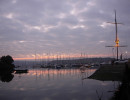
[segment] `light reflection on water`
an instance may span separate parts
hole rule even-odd
[[[110,91],[114,91],[118,82],[113,82],[109,81],[105,82],[91,79],[87,79],[87,77],[91,75],[95,70],[96,69],[88,69],[82,72],[78,69],[59,69],[61,70],[53,69],[30,69],[28,74],[14,74],[14,78],[9,83],[5,83],[0,81],[0,100],[17,100],[15,99],[22,100],[99,100],[99,98],[102,94],[102,100],[110,100],[108,99],[112,96],[113,92],[108,92]]]

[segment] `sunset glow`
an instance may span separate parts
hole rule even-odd
[[[44,57],[40,56],[36,57],[37,60],[43,59],[44,60],[50,59],[51,60],[56,60],[58,58],[60,60],[74,59],[78,59],[87,58],[97,58],[102,57],[102,58],[106,57],[110,57],[112,56],[105,55],[99,54],[101,55],[82,55],[81,57],[81,53],[80,55],[62,55],[48,56]],[[14,60],[35,60],[35,57],[29,57],[31,58],[27,57],[29,58],[14,58]]]

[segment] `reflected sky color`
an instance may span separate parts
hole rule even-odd
[[[105,82],[99,81],[97,80],[87,79],[88,76],[92,74],[95,70],[91,69],[88,69],[81,73],[82,72],[78,69],[62,69],[58,70],[54,69],[47,70],[49,69],[32,69],[26,74],[14,74],[14,77],[11,82],[7,83],[1,82],[0,80],[0,99],[3,100],[14,100],[18,99],[21,100],[53,100],[98,100],[98,96],[99,94],[100,97],[103,92],[102,100],[107,100],[112,96],[113,92],[108,92],[110,91],[114,91],[116,88],[118,82],[109,82],[111,81]],[[96,93],[97,90],[98,94]]]

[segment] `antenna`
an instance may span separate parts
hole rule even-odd
[[[119,41],[118,34],[117,25],[119,24],[123,24],[121,23],[117,23],[116,14],[116,9],[115,12],[115,22],[114,23],[112,22],[108,22],[106,23],[115,24],[116,36],[115,43],[117,44],[114,46],[105,46],[108,47],[116,47],[116,49],[117,53],[116,51],[117,57],[117,62],[118,60],[118,48],[121,47],[126,47],[126,45],[122,46],[119,46]]]

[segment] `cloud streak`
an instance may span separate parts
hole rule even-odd
[[[130,27],[130,23],[129,19],[130,15],[129,13],[130,3],[128,0],[111,0],[107,1],[101,0],[100,1],[94,0],[41,0],[0,0],[0,40],[1,56],[4,55],[9,54],[15,57],[24,57],[34,55],[35,51],[41,54],[51,52],[55,53],[59,52],[61,53],[65,53],[69,51],[74,54],[78,51],[78,53],[82,52],[93,55],[109,55],[107,54],[112,53],[110,49],[106,50],[105,45],[114,45],[115,37],[115,29],[114,25],[110,25],[105,22],[109,21],[114,21],[114,9],[118,10],[117,11],[117,20],[125,24],[119,27],[119,37],[121,44],[125,43],[127,46],[130,41],[129,38],[130,36],[129,31]],[[130,57],[130,47],[128,47],[119,53],[127,51]]]

